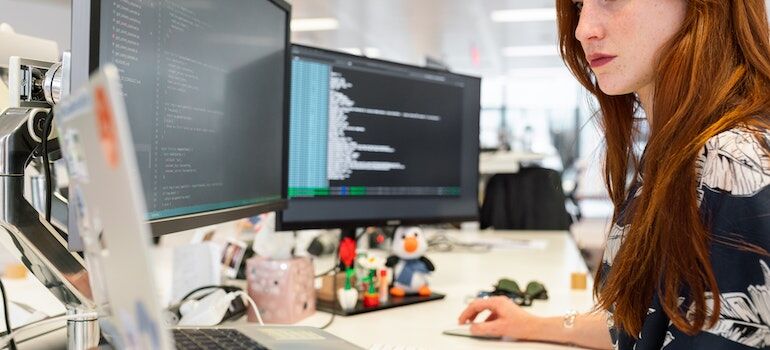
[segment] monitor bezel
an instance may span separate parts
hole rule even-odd
[[[283,212],[278,212],[276,216],[276,229],[280,231],[289,231],[307,229],[323,229],[346,228],[373,226],[394,226],[435,224],[453,222],[474,221],[479,219],[479,213],[477,209],[473,215],[445,216],[428,216],[405,219],[396,217],[354,220],[353,219],[341,220],[305,221],[285,221]],[[479,91],[481,78],[474,76],[452,72],[448,70],[413,65],[380,59],[361,56],[339,51],[299,44],[292,44],[289,53],[292,60],[294,47],[306,50],[314,50],[329,54],[380,63],[397,67],[420,70],[431,73],[446,74],[479,81]],[[480,143],[476,143],[475,158],[475,167],[477,174],[475,183],[478,183],[480,176],[478,172],[479,166],[479,159]],[[478,198],[479,190],[478,186],[474,186],[474,198]],[[480,128],[480,117],[477,121],[477,129]],[[288,188],[288,170],[286,171],[287,180],[285,184]],[[402,197],[402,200],[408,201],[410,199]],[[286,136],[287,143],[290,136]],[[288,162],[288,155],[284,160]],[[479,113],[481,108],[479,100]],[[291,199],[286,199],[290,203]],[[288,85],[290,87],[290,80]]]
[[[288,183],[289,107],[289,101],[291,70],[291,46],[290,37],[291,5],[283,0],[264,0],[274,5],[283,11],[286,18],[284,32],[284,45],[285,49],[284,70],[283,132],[282,168],[281,181],[281,199],[252,205],[234,207],[157,219],[149,220],[153,236],[159,236],[254,216],[266,212],[284,210],[287,206]],[[88,1],[88,43],[87,69],[89,75],[98,69],[99,59],[99,37],[101,0],[81,0],[76,2],[82,4],[82,1]],[[75,22],[76,18],[73,13],[73,40],[76,34]],[[82,47],[73,42],[73,49]]]

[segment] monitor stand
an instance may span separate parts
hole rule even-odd
[[[381,302],[376,306],[364,306],[360,292],[359,300],[354,308],[349,310],[342,309],[337,300],[331,301],[318,298],[316,302],[316,309],[322,311],[344,316],[350,316],[375,311],[410,305],[425,302],[443,299],[446,295],[434,292],[430,296],[410,295],[406,295],[402,297],[396,297],[389,295],[388,301]],[[354,227],[341,228],[340,242],[347,237],[357,243],[356,234],[358,228]],[[344,264],[340,261],[338,267],[338,271],[344,271]]]
[[[29,122],[36,120],[40,113],[49,113],[48,109],[27,107],[7,108],[0,116],[0,200],[0,243],[11,255],[20,260],[27,268],[67,309],[67,331],[69,348],[82,349],[95,347],[99,342],[99,329],[97,321],[97,306],[92,294],[89,276],[84,259],[75,253],[68,251],[67,244],[58,230],[52,225],[24,198],[25,178],[25,168],[33,153],[35,145],[31,142]]]

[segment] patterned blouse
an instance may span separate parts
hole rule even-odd
[[[638,340],[614,327],[610,311],[608,323],[614,348],[624,350],[639,350],[662,349],[669,350],[692,349],[770,349],[770,258],[714,242],[710,248],[712,264],[721,295],[720,320],[711,328],[690,337],[673,326],[663,309],[656,294],[653,298]],[[699,178],[698,195],[700,208],[705,217],[709,217],[713,235],[734,238],[756,245],[770,252],[770,162],[770,158],[753,133],[744,128],[735,128],[713,137],[707,142],[696,164],[696,170]],[[604,255],[602,267],[605,277],[612,267],[612,262],[619,249],[625,234],[628,230],[626,213],[621,212],[610,233]],[[640,186],[631,189],[625,208],[639,192]],[[770,143],[770,132],[764,131],[765,142]],[[707,294],[707,304],[713,302],[713,295]]]

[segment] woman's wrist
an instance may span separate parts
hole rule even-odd
[[[564,326],[565,318],[561,316],[555,317],[535,317],[528,323],[527,329],[523,332],[516,332],[520,334],[522,333],[525,335],[518,340],[550,342],[564,344],[572,344],[574,341],[571,336],[574,328],[568,328]]]
[[[567,312],[564,316],[548,317],[535,317],[529,322],[530,326],[525,330],[526,334],[521,340],[551,342],[565,345],[578,346],[601,349],[607,348],[611,348],[611,344],[609,334],[606,323],[606,316],[602,314],[578,314],[573,317],[572,312]],[[567,326],[571,323],[571,327]]]
[[[552,338],[556,325],[553,318],[549,317],[541,317],[532,315],[530,319],[523,323],[524,325],[523,329],[512,330],[514,331],[512,333],[519,335],[515,340],[532,341],[554,341]]]

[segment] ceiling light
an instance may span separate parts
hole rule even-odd
[[[332,18],[303,18],[299,19],[295,19],[291,20],[291,31],[297,32],[310,31],[317,31],[334,30],[339,27],[339,23],[336,19]]]
[[[525,22],[548,21],[556,21],[556,12],[555,8],[533,8],[529,9],[514,9],[493,11],[490,18],[495,22]]]

